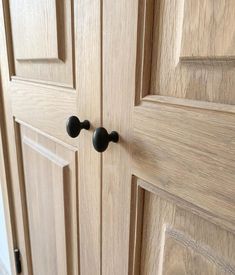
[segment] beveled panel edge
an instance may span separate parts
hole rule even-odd
[[[222,104],[206,101],[196,101],[198,100],[180,98],[163,96],[159,95],[154,95],[151,89],[151,78],[153,67],[152,61],[151,59],[154,52],[158,56],[158,51],[160,16],[160,8],[161,0],[151,0],[152,6],[152,15],[148,13],[146,6],[148,1],[146,0],[139,0],[137,32],[137,46],[136,65],[135,88],[135,99],[134,106],[140,105],[142,101],[154,102],[164,104],[169,104],[188,107],[204,109],[224,112],[235,113],[235,105],[227,104]],[[177,45],[177,63],[188,64],[192,63],[195,64],[200,64],[212,66],[217,65],[234,66],[235,62],[235,56],[209,56],[205,57],[195,56],[180,56],[182,32],[182,26],[180,25],[178,37],[179,45]],[[184,12],[184,4],[185,0],[182,0],[181,12]],[[158,30],[153,34],[155,26]],[[183,24],[183,14],[180,22]],[[146,52],[150,53],[148,56]]]
[[[206,246],[204,246],[179,230],[169,226],[170,225],[165,225],[162,232],[164,240],[164,241],[161,246],[161,250],[160,255],[165,253],[164,252],[164,247],[166,243],[166,236],[173,239],[175,241],[187,249],[190,249],[196,253],[203,257],[208,261],[212,263],[224,272],[230,274],[234,274],[235,272],[235,266],[233,266],[228,262],[224,259],[215,254],[213,251]],[[161,265],[165,263],[162,261],[160,261]],[[161,270],[163,270],[163,266],[162,265]]]
[[[9,76],[9,80],[13,74],[14,76],[15,74],[15,65],[14,58],[13,43],[11,26],[10,13],[9,5],[9,1],[7,0],[3,0],[2,2],[3,8],[3,12],[4,26],[6,39],[7,40],[2,42],[4,43],[6,42],[6,47],[8,56]]]
[[[69,150],[73,151],[73,152],[77,153],[78,151],[77,147],[70,144],[68,144],[57,138],[50,135],[31,125],[15,117],[14,116],[14,120],[16,124],[20,124],[25,126],[45,137],[61,145]]]
[[[148,94],[149,94],[151,77],[152,54],[153,44],[153,30],[155,23],[156,14],[155,9],[159,10],[159,6],[160,0],[139,0],[137,26],[137,42],[136,65],[135,88],[135,105],[138,105],[142,98]]]
[[[25,234],[26,242],[27,256],[28,268],[33,275],[33,269],[31,252],[31,248],[28,221],[28,214],[26,202],[25,178],[24,174],[23,159],[22,143],[24,143],[43,157],[47,159],[53,163],[57,167],[61,170],[63,179],[63,189],[68,188],[69,185],[65,184],[65,178],[70,179],[70,162],[59,157],[52,153],[54,156],[49,155],[44,153],[43,146],[37,146],[34,141],[29,138],[22,137],[21,132],[21,125],[28,128],[32,131],[34,131],[38,134],[45,137],[49,140],[57,143],[61,146],[66,150],[69,150],[72,154],[72,158],[75,164],[75,168],[76,168],[74,176],[75,184],[74,186],[77,191],[72,194],[77,199],[71,200],[67,195],[64,197],[65,205],[76,203],[76,221],[79,222],[78,209],[78,190],[79,186],[78,177],[78,148],[64,142],[47,134],[36,128],[20,120],[13,116],[14,125],[15,131],[15,136],[17,151],[18,167],[20,178],[21,190],[23,190],[21,196],[21,202],[24,209],[23,213],[24,213]],[[79,259],[77,262],[79,251],[79,232],[78,228],[77,223],[73,223],[74,229],[74,233],[77,237],[77,242],[75,242],[74,248],[71,255],[71,246],[69,247],[66,246],[66,260],[68,264],[68,274],[78,274],[74,271],[80,268],[80,264]],[[65,238],[71,242],[71,232],[65,229]],[[68,216],[65,212],[65,223],[68,218]]]
[[[139,174],[135,172],[134,171],[132,176],[139,188],[142,188],[144,192],[149,192],[160,197],[165,199],[165,200],[169,201],[177,206],[198,216],[215,224],[228,231],[231,231],[234,235],[235,233],[235,224],[232,223],[225,219],[221,218],[214,213],[212,213],[198,206],[197,206],[190,202],[186,201],[186,200],[168,192],[168,191],[164,190],[152,183],[147,181],[143,178],[137,175]]]
[[[131,205],[130,234],[129,257],[129,273],[127,274],[134,275],[139,274],[141,266],[141,257],[142,237],[144,213],[144,204],[145,192],[148,192],[174,204],[178,207],[195,215],[205,220],[208,220],[212,223],[217,225],[225,230],[230,231],[235,234],[235,225],[224,224],[223,221],[210,213],[176,196],[146,181],[138,176],[137,173],[132,173],[132,180]],[[215,263],[217,267],[228,272],[234,272],[234,266],[232,266],[223,259],[220,258],[207,248],[199,244],[188,236],[166,224],[162,226],[160,250],[160,264],[163,264],[165,240],[167,236],[171,237],[184,246],[192,249],[204,257],[211,262]],[[159,266],[160,270],[162,270],[163,266]]]
[[[22,143],[24,144],[39,154],[44,157],[58,166],[62,168],[66,167],[69,165],[68,161],[66,161],[53,153],[49,150],[45,148],[39,144],[35,143],[34,141],[27,137],[24,136],[20,139],[22,139]]]
[[[169,105],[176,107],[189,108],[193,108],[205,110],[228,113],[235,113],[235,105],[227,104],[213,103],[215,102],[200,101],[191,99],[187,99],[172,97],[157,95],[148,95],[144,97],[143,97],[139,105],[146,103],[158,104]]]
[[[132,176],[131,191],[131,196],[130,219],[130,228],[129,251],[129,270],[128,274],[133,275],[139,274],[140,273],[141,255],[142,235],[143,225],[143,220],[144,198],[144,189],[143,189],[139,186],[137,182],[137,178],[134,176]]]
[[[60,83],[52,81],[43,80],[39,80],[28,78],[21,77],[19,76],[13,75],[10,77],[11,83],[16,84],[21,83],[33,85],[43,86],[46,88],[53,87],[58,89],[59,88],[66,89],[70,91],[76,92],[75,87],[74,85],[67,85],[63,83]]]
[[[51,58],[53,59],[15,59],[14,54],[13,43],[12,32],[11,28],[10,9],[8,0],[3,0],[3,17],[5,25],[4,27],[5,29],[7,44],[6,46],[8,54],[9,74],[9,81],[16,80],[33,83],[43,84],[47,84],[51,86],[66,88],[72,89],[76,89],[76,79],[75,56],[75,35],[74,30],[75,32],[74,19],[74,5],[72,0],[69,1],[71,8],[71,44],[72,50],[71,48],[73,59],[72,57],[72,62],[73,80],[70,86],[64,83],[60,83],[53,81],[51,81],[36,79],[27,78],[16,75],[15,66],[15,60],[19,62],[32,62],[43,61],[41,62],[49,61],[56,62],[60,63],[65,61],[65,57],[66,55],[64,47],[61,48],[58,44],[58,52],[59,58],[57,59]],[[62,1],[59,1],[59,6],[56,0],[56,12],[59,13],[59,11],[64,14],[64,9],[59,7],[62,3]],[[58,36],[57,34],[58,41],[61,40],[62,33],[59,29],[60,22],[57,19],[57,26]],[[64,32],[66,27],[64,25],[64,21],[63,23]],[[66,43],[65,38],[65,33],[64,36],[64,44]]]
[[[25,58],[21,57],[23,58],[17,58],[15,59],[19,62],[48,62],[46,61],[53,62],[61,62],[63,61],[60,57],[56,58],[58,57],[47,57],[49,58],[37,57]]]
[[[234,65],[235,63],[235,56],[208,56],[204,57],[196,56],[180,56],[179,59],[180,62],[183,63],[191,63],[207,65],[219,65],[220,63],[224,65],[226,63],[230,65],[230,64]]]
[[[27,267],[30,273],[34,272],[33,271],[32,256],[30,238],[29,226],[28,213],[26,199],[25,178],[23,162],[23,155],[21,137],[21,133],[20,124],[16,121],[15,117],[13,117],[14,127],[15,137],[16,149],[17,163],[17,167],[19,176],[19,180],[20,188],[19,186],[20,194],[20,200],[22,209],[23,217],[23,222],[22,220],[23,225],[24,231],[23,230],[25,241],[25,252],[27,264]]]
[[[77,139],[72,139],[67,135],[66,128],[66,120],[72,115],[79,115],[76,105],[77,99],[77,92],[71,89],[69,90],[62,88],[57,88],[52,86],[48,87],[44,85],[33,84],[31,85],[17,82],[17,84],[10,83],[9,88],[9,93],[11,94],[12,102],[12,112],[16,119],[20,120],[32,126],[41,130],[49,135],[57,138],[62,141],[75,147],[77,147]],[[55,115],[54,111],[55,107],[57,111]],[[32,99],[34,103],[32,105]]]

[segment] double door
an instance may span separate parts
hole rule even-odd
[[[10,181],[8,191],[13,230],[12,247],[20,249],[22,274],[36,275],[115,274],[235,274],[235,118],[235,62],[234,24],[235,4],[231,1],[158,0],[102,1],[71,0],[54,1],[2,0],[1,5],[1,85],[5,112],[8,144]],[[119,136],[118,142],[110,141],[106,150],[101,153],[96,151],[108,137],[99,135],[101,125],[110,133],[115,130]],[[71,115],[90,122],[90,128],[81,130],[77,137],[71,139],[77,124],[66,124]]]

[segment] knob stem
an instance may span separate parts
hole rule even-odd
[[[84,129],[89,130],[90,128],[90,122],[87,120],[82,121],[84,122],[80,122],[79,118],[75,116],[72,116],[68,119],[66,127],[68,135],[73,138],[77,137],[80,133],[81,130]]]
[[[81,122],[81,129],[84,129],[89,130],[90,128],[90,122],[87,120],[83,120],[85,121]]]
[[[119,136],[117,132],[116,131],[112,131],[109,135],[109,140],[112,142],[117,143],[119,139]]]

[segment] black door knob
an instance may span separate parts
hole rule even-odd
[[[84,122],[80,122],[79,118],[75,116],[71,116],[67,121],[66,128],[68,135],[73,138],[77,137],[82,129],[90,130],[90,122],[87,120],[82,121]]]
[[[96,150],[96,151],[100,152],[104,152],[107,148],[109,144],[109,142],[112,142],[117,143],[119,139],[119,136],[117,132],[115,131],[113,131],[109,134],[105,128],[101,127],[99,128],[97,128],[93,134],[93,145]]]

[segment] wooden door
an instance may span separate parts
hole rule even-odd
[[[119,132],[120,138],[119,144],[110,144],[108,150],[103,153],[102,218],[102,266],[104,275],[115,274],[168,274],[207,274],[235,274],[235,91],[235,2],[231,0],[216,1],[212,0],[121,0],[117,1],[103,0],[103,125],[108,131],[115,130]]]
[[[99,274],[100,264],[100,155],[96,154],[91,145],[92,128],[100,125],[100,10],[100,1],[66,0],[57,1],[42,0],[38,1],[24,0],[3,0],[0,4],[0,53],[2,86],[6,119],[9,160],[9,170],[11,177],[7,183],[12,190],[10,199],[12,220],[14,227],[13,248],[19,248],[21,256],[22,274],[33,275]],[[82,130],[77,139],[70,138],[66,132],[66,121],[72,115],[77,115],[81,120],[88,119],[91,123],[91,131]]]

